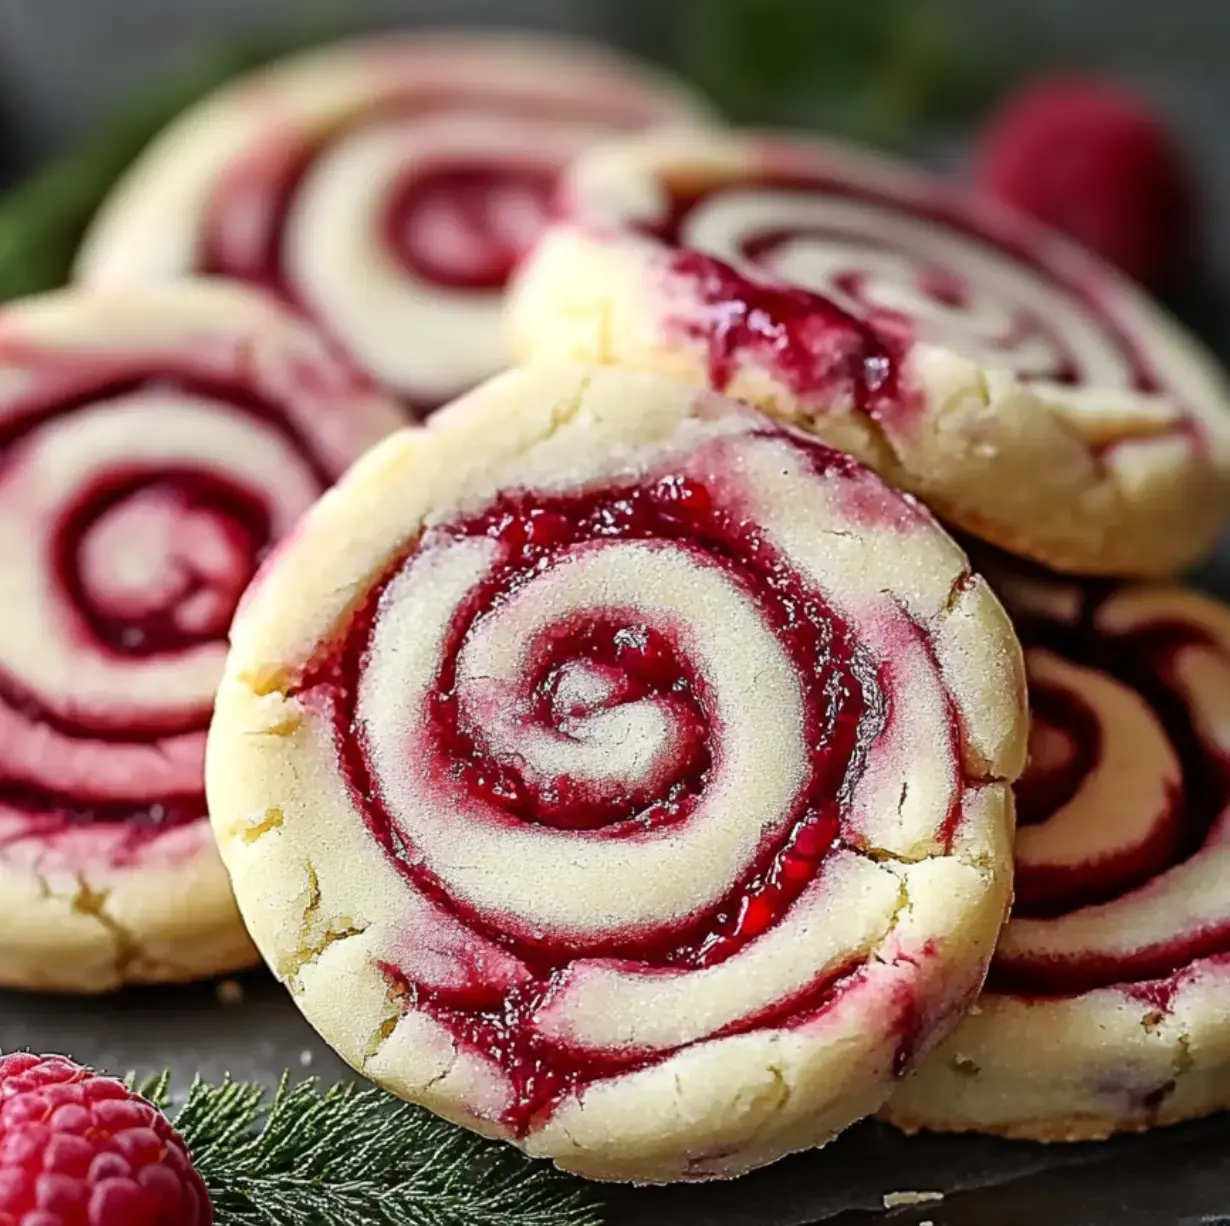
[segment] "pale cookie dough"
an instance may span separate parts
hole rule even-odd
[[[1074,573],[1144,575],[1176,572],[1208,550],[1221,524],[1230,487],[1230,390],[1209,356],[1169,318],[1095,258],[990,205],[976,212],[924,176],[842,146],[777,135],[662,132],[609,145],[578,160],[563,181],[559,217],[512,284],[506,329],[516,357],[596,361],[675,375],[744,398],[858,456],[891,483],[922,496],[942,518],[1001,547]]]
[[[729,1177],[827,1139],[883,1102],[895,1078],[952,1026],[979,989],[1010,891],[1011,789],[1026,746],[1022,660],[1001,605],[926,511],[850,459],[735,402],[661,377],[598,368],[546,367],[509,372],[373,451],[309,514],[240,610],[210,738],[206,771],[213,823],[246,921],[263,955],[312,1023],[354,1068],[402,1097],[594,1179],[661,1181]]]
[[[504,280],[541,231],[559,170],[580,152],[607,137],[666,121],[700,121],[706,109],[682,84],[647,67],[585,43],[544,36],[442,31],[429,34],[377,36],[300,54],[252,74],[185,112],[143,154],[104,204],[81,247],[76,276],[92,284],[119,285],[202,272],[259,284],[316,319],[364,369],[423,414],[508,365],[499,330]]]
[[[1195,1117],[1230,1106],[1230,608],[1201,595],[1169,587],[1142,587],[1100,596],[1044,581],[1010,580],[1002,589],[1024,637],[1033,711],[1030,767],[1017,787],[1016,900],[993,963],[987,991],[957,1030],[897,1091],[883,1114],[906,1129],[976,1130],[1047,1141],[1090,1139]]]
[[[205,736],[233,609],[265,550],[366,447],[405,423],[404,415],[297,320],[244,288],[187,283],[112,293],[62,292],[0,309],[0,869],[0,985],[92,993],[134,982],[184,980],[251,965],[257,957],[240,921],[206,821],[203,775]]]

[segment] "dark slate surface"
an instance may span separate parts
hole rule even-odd
[[[797,1156],[733,1183],[656,1189],[609,1189],[610,1226],[802,1226],[820,1222],[843,1226],[888,1222],[907,1226],[1129,1226],[1230,1226],[1230,1115],[1106,1143],[1048,1147],[976,1137],[905,1137],[875,1122],[859,1125],[822,1151]],[[177,990],[135,991],[97,1002],[0,994],[0,1051],[25,1046],[63,1051],[116,1072],[175,1069],[181,1088],[196,1071],[214,1079],[226,1072],[272,1084],[285,1067],[331,1080],[348,1072],[303,1021],[284,992],[264,973],[244,977],[241,1002],[225,1004],[212,984]],[[944,1200],[884,1211],[883,1196],[899,1191],[944,1192]]]

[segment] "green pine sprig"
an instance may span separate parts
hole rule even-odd
[[[174,1121],[208,1187],[218,1226],[601,1226],[601,1206],[587,1185],[502,1143],[490,1141],[448,1123],[417,1106],[395,1102],[381,1090],[346,1083],[322,1090],[316,1078],[293,1084],[286,1075],[272,1097],[262,1085],[227,1079],[216,1085],[195,1080]],[[137,1086],[138,1092],[167,1110],[169,1078],[162,1074]]]

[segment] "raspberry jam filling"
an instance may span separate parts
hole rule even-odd
[[[870,747],[890,719],[893,697],[887,678],[859,642],[855,631],[793,570],[742,512],[721,479],[667,472],[639,484],[568,494],[513,492],[472,518],[430,528],[392,569],[350,624],[344,641],[306,675],[296,691],[310,708],[328,713],[353,802],[392,862],[420,894],[476,935],[515,956],[527,975],[513,984],[493,982],[481,957],[464,958],[466,982],[442,987],[416,981],[395,964],[385,965],[391,988],[408,1008],[432,1016],[463,1046],[498,1064],[513,1089],[501,1122],[522,1136],[565,1099],[596,1080],[661,1062],[676,1049],[649,1052],[571,1044],[544,1033],[537,1018],[572,970],[599,959],[670,979],[719,965],[780,922],[834,849],[859,842],[846,805]],[[716,704],[685,636],[648,623],[635,607],[565,612],[538,638],[524,644],[525,692],[512,701],[520,720],[551,735],[567,733],[570,719],[651,703],[672,729],[658,758],[639,780],[542,777],[511,752],[503,752],[467,711],[457,668],[485,615],[494,616],[521,591],[575,559],[614,543],[644,542],[721,567],[785,647],[804,698],[807,760],[786,821],[767,834],[748,868],[714,904],[655,930],[576,937],[545,929],[522,930],[506,915],[486,915],[454,898],[386,807],[356,701],[367,668],[378,667],[371,643],[397,580],[406,568],[469,539],[496,543],[496,560],[454,615],[422,719],[428,734],[427,787],[443,811],[478,812],[504,827],[550,827],[578,840],[653,840],[690,820],[712,779],[724,737]],[[825,1012],[862,973],[858,962],[818,975],[805,989],[717,1032],[724,1035],[766,1026],[802,1024]],[[798,446],[844,464],[825,448],[800,442]]]
[[[710,383],[719,390],[727,387],[746,361],[772,372],[801,396],[848,403],[891,428],[905,429],[916,414],[919,400],[902,367],[914,340],[937,341],[965,353],[972,344],[1028,378],[1075,385],[1085,380],[1084,364],[1070,340],[1034,301],[1040,291],[1075,305],[1087,316],[1124,370],[1125,385],[1139,392],[1159,392],[1162,384],[1146,352],[1109,311],[1091,270],[1066,272],[1049,259],[1033,235],[997,214],[980,214],[934,193],[908,195],[831,174],[763,174],[702,186],[661,180],[654,186],[665,200],[660,216],[633,228],[669,246],[670,299],[684,286],[686,300],[674,310],[672,326],[707,349]],[[793,201],[813,197],[819,209],[831,204],[834,217],[756,228],[729,235],[719,256],[706,236],[717,222],[696,220],[732,197],[755,196],[781,194],[783,214],[798,210]],[[988,260],[1002,265],[999,281],[1011,274],[1031,289],[1016,295],[977,271]],[[929,240],[893,236],[892,216],[929,226]],[[955,246],[969,251],[969,270],[945,264]],[[866,220],[850,221],[850,206],[866,206]]]
[[[554,168],[542,165],[493,163],[485,166],[444,164],[405,175],[386,203],[383,225],[386,247],[395,253],[406,273],[423,281],[458,290],[498,293],[545,226],[556,173]]]
[[[550,131],[543,132],[541,149],[527,146],[467,150],[471,129],[425,154],[415,143],[417,130],[426,124],[427,139],[437,140],[430,123],[452,115],[471,125],[488,116],[494,123],[511,120],[572,126],[588,123],[617,130],[638,127],[654,118],[658,107],[633,98],[563,97],[547,82],[541,97],[492,89],[458,92],[407,87],[401,97],[385,100],[325,130],[279,129],[231,161],[211,186],[205,204],[195,265],[202,274],[236,279],[265,288],[329,333],[329,305],[309,300],[288,252],[287,232],[306,186],[333,153],[368,130],[406,131],[407,144],[404,167],[383,186],[375,217],[381,253],[419,285],[446,291],[452,302],[459,294],[494,299],[546,224],[562,155],[552,148]],[[449,397],[411,387],[397,389],[419,417],[428,415]],[[367,215],[340,219],[344,226],[370,226]]]
[[[408,274],[446,289],[491,293],[501,289],[514,264],[535,240],[546,221],[556,173],[552,166],[531,161],[442,162],[410,168],[400,176],[382,204],[380,232],[388,252]],[[266,145],[230,166],[214,188],[206,213],[199,262],[200,272],[241,280],[267,288],[292,305],[302,307],[285,256],[285,230],[302,184],[322,155],[354,129],[345,127],[321,142],[288,139]],[[396,122],[396,111],[372,117],[368,122]]]
[[[140,656],[180,651],[196,643],[225,640],[231,617],[271,538],[269,512],[262,500],[219,475],[162,469],[157,475],[113,473],[108,481],[82,491],[77,503],[65,509],[55,544],[54,574],[95,639],[118,655]],[[133,541],[144,543],[148,557],[133,558]],[[114,559],[125,558],[129,573],[116,573]]]
[[[1103,595],[1090,592],[1080,625],[1069,627],[1027,617],[1016,618],[1022,639],[1117,681],[1141,697],[1179,764],[1182,780],[1177,788],[1165,786],[1142,837],[1084,856],[1079,865],[1018,863],[1013,919],[1062,923],[1085,908],[1104,904],[1129,905],[1140,891],[1139,907],[1162,905],[1147,894],[1158,879],[1222,838],[1221,826],[1230,802],[1230,765],[1199,732],[1198,715],[1185,703],[1177,681],[1176,659],[1181,651],[1194,646],[1217,650],[1216,644],[1199,627],[1179,621],[1158,622],[1121,635],[1095,630],[1093,620]],[[1175,979],[1196,960],[1230,954],[1230,923],[1211,923],[1125,955],[1092,948],[1060,957],[1026,951],[995,955],[988,981],[989,990],[1028,996],[1069,996],[1112,985],[1128,985],[1133,995],[1173,992]],[[1030,766],[1018,787],[1023,829],[1040,826],[1069,804],[1080,807],[1082,787],[1107,751],[1098,718],[1080,694],[1045,684],[1031,693],[1035,724]],[[1119,797],[1119,803],[1132,804],[1136,797]]]
[[[725,391],[748,357],[770,369],[798,394],[848,402],[859,412],[887,423],[909,421],[917,398],[904,384],[902,369],[904,349],[900,336],[865,322],[827,298],[803,289],[771,285],[749,279],[724,262],[694,251],[681,251],[672,258],[672,273],[688,282],[700,303],[700,315],[689,315],[679,324],[689,337],[705,344],[708,379],[713,389]]]
[[[268,488],[244,482],[187,453],[173,461],[145,459],[136,439],[115,458],[99,459],[85,447],[82,474],[51,501],[43,488],[45,431],[63,431],[55,444],[69,465],[75,414],[97,428],[103,402],[139,406],[145,393],[161,406],[170,394],[197,403],[206,400],[256,419],[285,438],[324,487],[324,467],[278,407],[244,388],[159,373],[116,381],[103,361],[94,377],[84,361],[76,359],[31,380],[27,409],[16,404],[0,436],[4,489],[0,515],[31,515],[17,506],[26,472],[41,501],[34,522],[43,542],[19,563],[32,571],[19,579],[45,610],[41,651],[74,661],[62,685],[73,687],[81,671],[129,679],[111,692],[47,692],[0,667],[0,847],[52,842],[88,827],[111,829],[110,855],[126,859],[159,833],[200,820],[206,813],[200,757],[212,705],[207,685],[193,698],[162,693],[165,682],[146,681],[147,670],[174,669],[185,656],[223,650],[233,610],[273,539],[272,473]],[[73,394],[59,397],[49,390],[68,378]],[[56,675],[41,666],[34,675]]]
[[[1095,712],[1075,694],[1060,686],[1042,684],[1030,685],[1031,724],[1028,769],[1015,785],[1018,828],[1042,824],[1076,796],[1085,778],[1098,763],[1101,752],[1101,728]],[[1015,882],[1018,910],[1021,904],[1022,882]]]

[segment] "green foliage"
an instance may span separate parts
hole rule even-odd
[[[599,1204],[585,1185],[547,1165],[531,1161],[509,1146],[476,1136],[412,1105],[396,1103],[380,1090],[345,1083],[322,1091],[315,1079],[292,1085],[286,1078],[272,1098],[263,1086],[227,1080],[215,1086],[197,1080],[174,1120],[209,1188],[218,1226],[600,1226]],[[162,1104],[167,1100],[166,1075],[141,1084],[140,1090]]]
[[[938,0],[689,0],[681,28],[685,66],[697,83],[735,120],[751,123],[821,125],[831,132],[885,146],[902,145],[921,123],[968,116],[984,106],[1004,82],[1006,66],[967,44],[957,24]]]

